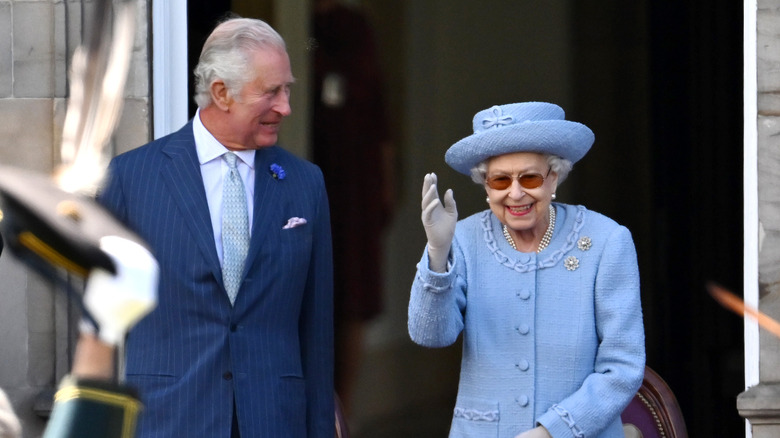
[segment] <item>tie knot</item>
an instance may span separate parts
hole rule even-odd
[[[235,170],[237,167],[237,159],[238,159],[237,155],[231,152],[228,152],[223,155],[223,157],[227,163],[230,169]]]

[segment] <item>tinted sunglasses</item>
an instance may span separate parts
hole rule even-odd
[[[531,173],[519,175],[515,177],[508,175],[497,175],[489,177],[486,180],[487,187],[497,190],[503,190],[508,188],[511,186],[513,179],[516,179],[521,186],[526,189],[534,189],[540,187],[544,182],[545,178],[549,175],[551,168],[549,168],[546,176],[536,173]]]

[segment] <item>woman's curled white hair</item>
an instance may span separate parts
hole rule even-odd
[[[555,155],[548,154],[544,154],[550,167],[550,171],[556,173],[558,176],[558,184],[560,185],[567,177],[573,166],[571,161]],[[488,164],[492,157],[481,162],[471,169],[470,172],[472,180],[477,184],[484,185],[486,180]]]

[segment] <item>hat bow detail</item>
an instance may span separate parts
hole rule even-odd
[[[493,117],[487,117],[483,120],[482,124],[484,129],[488,129],[492,127],[497,127],[506,125],[510,125],[514,120],[511,115],[503,115],[503,110],[498,106],[493,106],[491,109]]]

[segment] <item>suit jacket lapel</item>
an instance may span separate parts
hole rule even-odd
[[[244,277],[254,262],[260,249],[270,233],[274,233],[276,225],[280,229],[284,224],[280,223],[280,216],[278,212],[282,210],[279,204],[281,200],[279,182],[270,175],[270,166],[277,155],[276,147],[257,149],[255,156],[255,183],[253,217],[252,231],[249,250],[244,269]]]
[[[165,146],[163,151],[170,159],[163,172],[163,176],[172,196],[182,213],[191,220],[186,221],[200,249],[203,256],[208,262],[218,283],[222,285],[222,279],[221,268],[215,246],[209,210],[195,145],[192,125],[192,120],[177,132]]]

